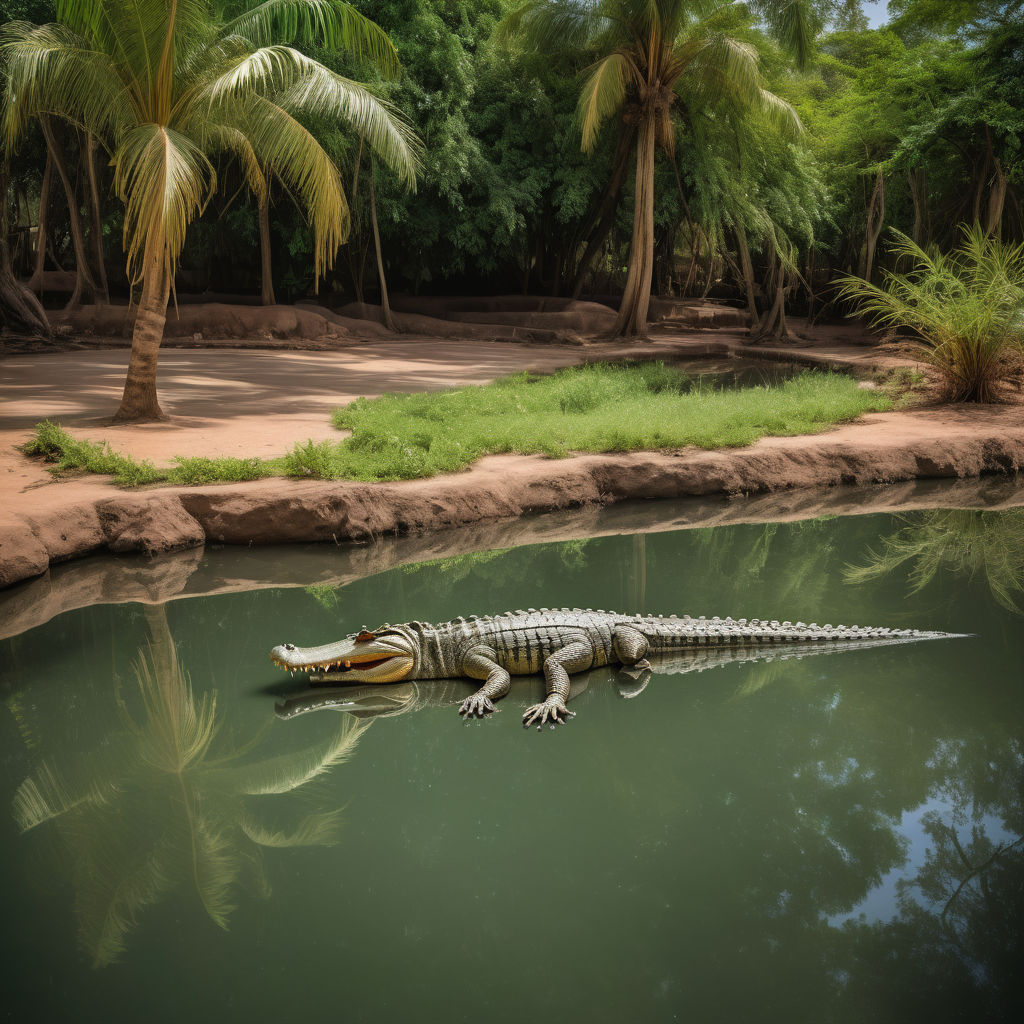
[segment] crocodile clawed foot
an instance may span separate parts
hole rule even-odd
[[[568,711],[564,703],[557,700],[549,700],[527,707],[523,715],[523,724],[525,728],[537,723],[538,730],[550,719],[552,725],[566,723],[568,719],[574,716],[575,712]]]
[[[490,699],[479,694],[474,694],[464,700],[459,709],[459,714],[469,719],[474,717],[483,718],[489,714],[494,713],[498,710],[494,705]]]

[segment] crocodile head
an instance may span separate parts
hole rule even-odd
[[[299,671],[309,673],[310,682],[338,684],[355,683],[392,683],[408,677],[416,664],[416,650],[413,640],[402,631],[386,626],[374,631],[364,629],[338,642],[317,647],[303,648],[289,644],[277,645],[270,653],[271,660],[280,667],[292,672]]]

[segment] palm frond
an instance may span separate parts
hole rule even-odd
[[[577,51],[587,48],[594,36],[608,29],[610,25],[602,4],[593,0],[527,0],[507,15],[498,26],[497,37],[500,41],[520,40],[526,47],[544,53],[553,53]]]
[[[421,144],[415,132],[397,109],[359,83],[335,74],[316,62],[306,60],[301,76],[275,100],[284,110],[338,118],[360,134],[381,161],[392,171],[407,188],[414,191],[421,158]]]
[[[764,17],[772,33],[782,46],[795,56],[798,66],[802,69],[806,67],[810,59],[819,26],[811,0],[763,0],[752,5]]]
[[[97,134],[109,134],[130,123],[131,113],[129,98],[107,55],[93,48],[87,40],[61,25],[36,26],[25,22],[11,22],[0,28],[0,53],[7,66],[4,134],[7,145],[14,146],[29,124],[40,115],[52,114],[90,128]]]
[[[299,751],[282,755],[254,764],[217,770],[215,783],[221,788],[227,788],[246,795],[267,795],[287,793],[300,788],[335,766],[344,762],[353,754],[361,736],[371,723],[354,721],[346,716],[338,732],[327,741]]]
[[[631,64],[627,56],[619,51],[605,57],[590,69],[582,87],[578,104],[578,112],[582,133],[582,150],[589,153],[596,145],[600,127],[624,102],[630,76]]]
[[[180,668],[172,643],[165,653],[165,663],[159,663],[154,644],[148,644],[140,653],[135,669],[146,714],[145,722],[134,729],[140,756],[147,762],[164,771],[181,772],[205,757],[218,731],[216,711],[216,691],[205,693],[197,700],[187,677]]]
[[[140,124],[125,133],[113,156],[115,190],[125,204],[124,241],[130,277],[137,281],[141,275],[141,259],[152,232],[158,232],[163,239],[166,269],[172,276],[183,246],[188,225],[202,209],[216,188],[216,172],[205,154],[191,139],[160,124]]]
[[[240,874],[240,861],[230,839],[226,833],[217,829],[211,822],[200,816],[195,820],[193,835],[194,880],[197,892],[208,915],[221,929],[228,930],[228,918],[235,908],[231,900],[231,891]]]
[[[337,835],[343,813],[339,810],[306,816],[300,823],[296,829],[289,833],[267,830],[250,819],[243,820],[241,827],[248,838],[262,847],[285,848],[311,846],[325,846],[334,845],[337,841]]]
[[[359,12],[353,5],[336,0],[265,0],[240,14],[224,26],[224,34],[243,37],[261,48],[280,40],[319,44],[334,50],[347,50],[370,61],[381,71],[390,76],[398,75],[399,63],[394,46],[386,32]]]

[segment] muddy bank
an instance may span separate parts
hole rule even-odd
[[[0,638],[19,634],[65,612],[91,605],[130,602],[153,603],[272,587],[341,586],[399,566],[464,554],[536,544],[632,533],[655,533],[702,527],[805,520],[825,515],[863,515],[943,508],[1002,509],[1024,506],[1024,480],[1002,476],[955,481],[910,481],[899,484],[785,491],[744,498],[688,499],[659,503],[657,523],[653,523],[649,503],[630,502],[608,507],[588,507],[413,535],[380,537],[363,544],[287,546],[259,549],[235,546],[191,548],[156,557],[92,557],[55,566],[40,577],[0,592]]]
[[[269,545],[281,543],[366,541],[389,535],[416,534],[544,512],[607,505],[630,499],[774,493],[794,489],[1018,472],[1024,463],[1024,406],[948,407],[918,412],[877,414],[824,434],[786,438],[770,437],[742,449],[582,456],[561,460],[519,456],[490,456],[463,473],[423,480],[381,484],[270,479],[245,484],[124,492],[102,489],[85,500],[60,505],[50,500],[44,510],[25,508],[0,518],[0,585],[7,586],[45,572],[51,564],[103,550],[155,554],[212,543]]]

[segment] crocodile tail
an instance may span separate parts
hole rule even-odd
[[[963,637],[970,635],[935,631],[867,626],[852,626],[771,620],[694,617],[685,616],[651,620],[652,628],[649,634],[655,649],[670,650],[694,646],[752,646],[800,644],[857,644],[867,642],[902,642]]]

